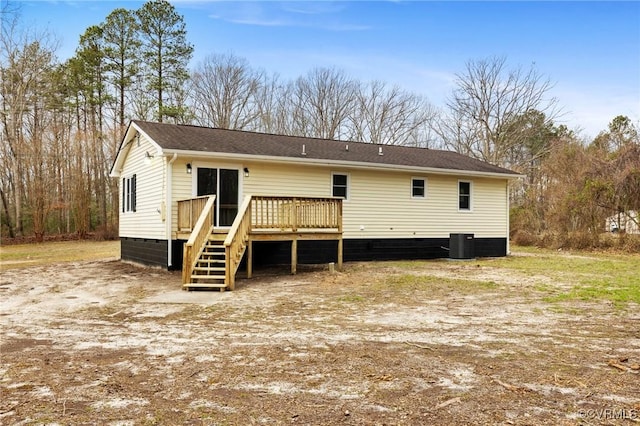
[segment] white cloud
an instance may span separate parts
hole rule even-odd
[[[363,31],[371,29],[371,26],[346,21],[338,14],[343,11],[344,6],[329,2],[300,2],[296,3],[256,2],[240,2],[230,3],[216,3],[216,12],[208,16],[212,18],[236,24],[245,25],[273,27],[286,27],[313,28],[339,32],[345,31]]]

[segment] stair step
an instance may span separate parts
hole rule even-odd
[[[211,267],[197,266],[193,269],[196,271],[209,271],[207,272],[215,271],[217,272],[224,271],[227,269],[224,267]]]
[[[193,288],[216,288],[220,290],[220,291],[224,291],[227,287],[227,285],[225,284],[211,283],[189,283],[183,285],[183,289],[188,290],[192,289]]]
[[[222,288],[226,287],[226,284],[220,283],[190,283],[182,285],[185,287],[207,287],[218,288]]]
[[[191,277],[192,280],[197,279],[216,280],[223,280],[225,279],[225,275],[202,275],[192,274]]]

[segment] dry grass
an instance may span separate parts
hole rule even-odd
[[[46,265],[59,262],[89,261],[93,260],[113,258],[119,258],[120,254],[120,245],[119,241],[82,241],[75,241],[48,242],[36,244],[24,244],[4,246],[0,247],[0,270],[3,270]]]

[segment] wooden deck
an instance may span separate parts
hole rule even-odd
[[[297,241],[302,240],[338,240],[338,270],[342,267],[343,250],[342,229],[342,199],[335,198],[286,197],[264,196],[249,196],[245,197],[234,222],[226,236],[213,227],[215,196],[178,201],[178,235],[188,235],[188,240],[184,248],[183,271],[183,288],[188,289],[202,287],[234,290],[236,272],[244,255],[247,255],[247,276],[252,277],[253,253],[253,241],[291,241],[291,273],[295,274],[297,270]]]

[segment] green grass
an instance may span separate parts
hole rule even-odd
[[[61,242],[48,242],[36,244],[26,244],[3,246],[0,247],[0,269],[4,270],[9,269],[44,265],[61,262],[84,261],[119,257],[120,253],[119,249],[120,245],[119,241],[63,241]]]
[[[574,300],[593,301],[604,300],[612,302],[619,307],[631,302],[640,304],[640,256],[633,254],[626,255],[603,253],[559,253],[555,251],[538,249],[530,250],[522,251],[528,255],[480,261],[481,265],[515,270],[531,276],[545,276],[562,283],[567,283],[571,286],[570,290],[554,291],[554,286],[547,284],[536,285],[536,290],[552,293],[543,300],[550,302],[557,302]]]

